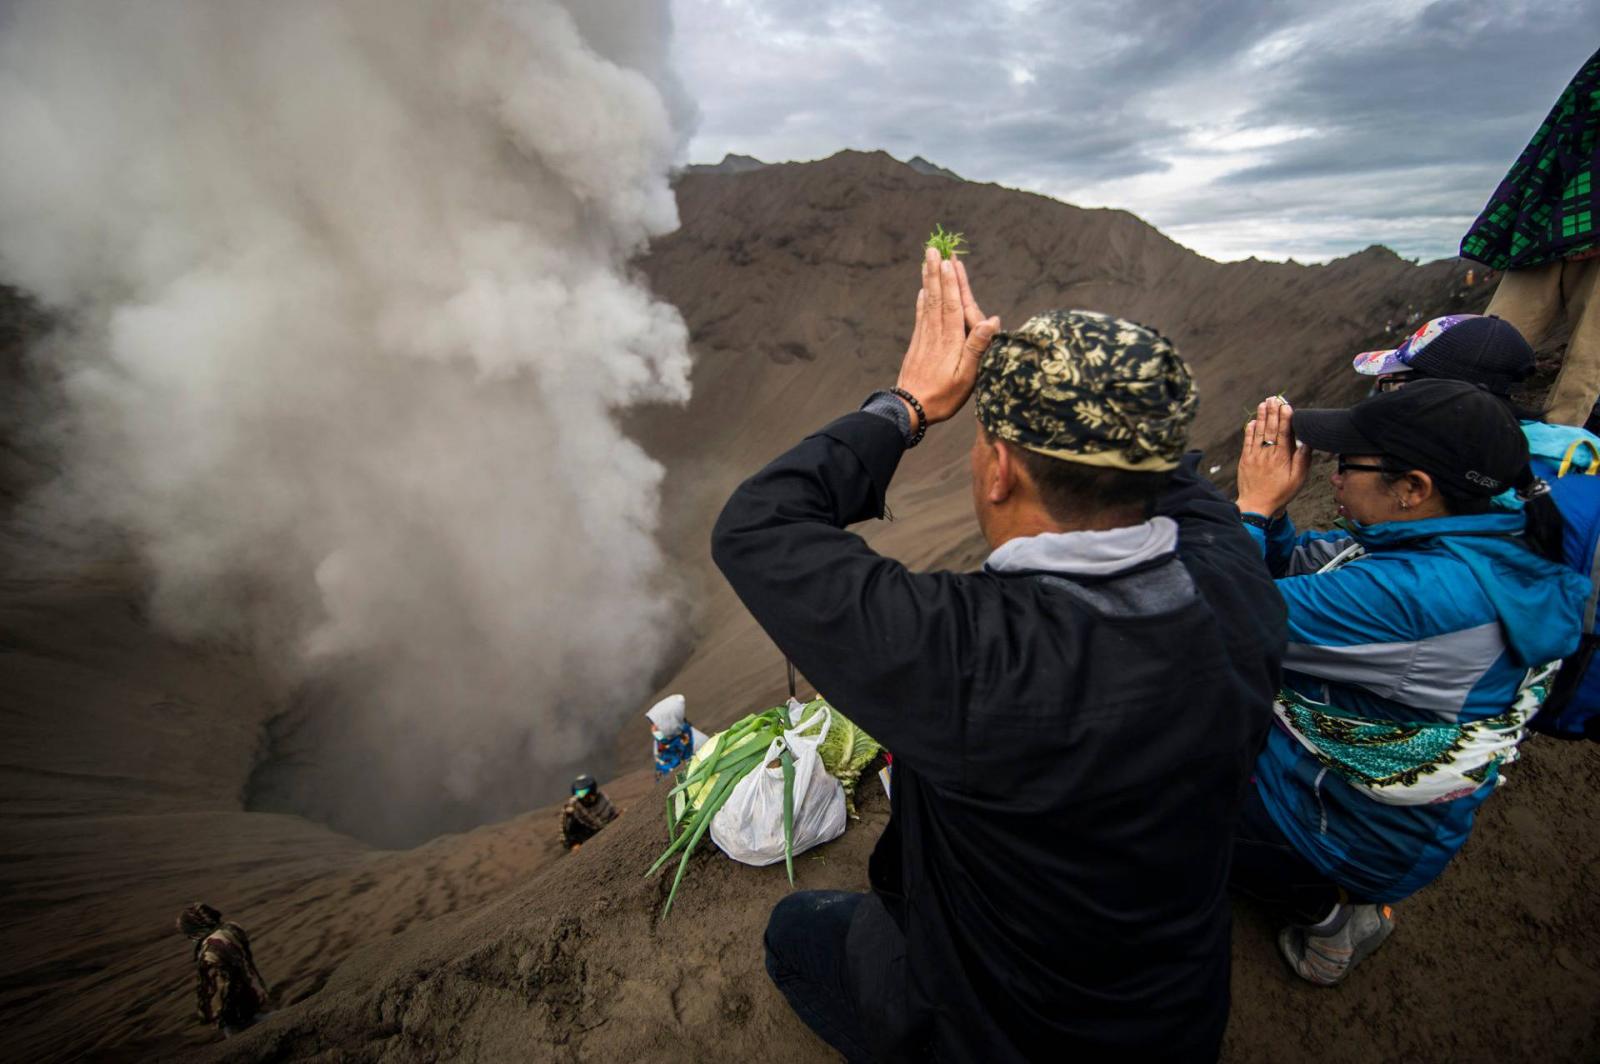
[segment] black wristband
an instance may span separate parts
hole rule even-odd
[[[927,415],[918,399],[908,391],[897,385],[888,389],[890,393],[904,399],[914,410],[917,416],[918,422],[916,430],[907,442],[907,449],[914,447],[924,438],[928,425]]]
[[[1264,531],[1268,530],[1272,522],[1272,519],[1257,513],[1241,511],[1240,518],[1243,523],[1262,529]]]

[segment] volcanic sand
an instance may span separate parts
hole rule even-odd
[[[39,544],[9,532],[0,602],[0,710],[4,916],[0,918],[0,1013],[8,1058],[168,1058],[215,1038],[193,1022],[192,967],[170,920],[189,900],[206,899],[249,927],[281,1007],[254,1031],[208,1052],[243,1059],[726,1059],[829,1060],[764,979],[758,945],[767,910],[788,889],[780,869],[747,869],[708,852],[697,857],[670,918],[657,919],[665,884],[640,877],[665,840],[639,728],[618,736],[606,788],[629,812],[577,855],[558,859],[553,808],[400,852],[383,852],[294,816],[245,812],[243,797],[263,727],[287,699],[235,648],[177,644],[152,631],[142,612],[144,573],[117,553],[69,568],[32,565]],[[1195,367],[1204,395],[1197,435],[1227,483],[1245,410],[1263,393],[1285,391],[1301,406],[1356,397],[1349,353],[1396,339],[1419,316],[1483,306],[1485,289],[1463,289],[1461,263],[1411,265],[1378,248],[1322,267],[1204,261],[1124,212],[1081,210],[1027,194],[917,173],[879,154],[845,153],[819,163],[685,177],[679,187],[684,229],[658,244],[643,265],[656,289],[683,309],[697,352],[696,396],[687,408],[637,412],[629,427],[668,467],[663,538],[693,589],[694,650],[667,688],[688,694],[692,720],[711,731],[783,694],[782,661],[708,566],[704,540],[721,498],[759,463],[892,378],[909,324],[916,245],[934,220],[968,233],[979,298],[1010,323],[1051,305],[1087,306],[1135,317],[1171,335]],[[1233,1009],[1225,1060],[1589,1060],[1600,1041],[1592,1006],[1600,995],[1600,936],[1591,917],[1600,857],[1600,759],[1593,746],[1536,739],[1484,812],[1472,840],[1439,881],[1400,907],[1396,935],[1345,987],[1323,992],[1293,981],[1274,954],[1269,923],[1248,905],[1238,905]],[[918,568],[971,568],[983,559],[965,494],[967,430],[951,425],[906,458],[889,498],[899,520],[862,529],[875,546]],[[887,805],[869,781],[852,831],[795,862],[799,886],[858,889]],[[0,487],[12,501],[49,473],[49,457],[6,443]],[[1296,513],[1326,516],[1326,490],[1313,490]]]

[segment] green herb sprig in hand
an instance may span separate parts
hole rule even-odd
[[[1255,420],[1256,416],[1256,406],[1246,406],[1244,425],[1247,427],[1251,421]],[[1273,396],[1286,405],[1289,403],[1285,395],[1279,393]]]
[[[951,260],[971,250],[962,233],[945,231],[940,223],[936,223],[935,228],[924,245],[938,251],[943,259]]]

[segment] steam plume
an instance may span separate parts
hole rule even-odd
[[[347,790],[306,800],[343,826],[396,841],[547,800],[565,770],[638,707],[674,638],[654,536],[661,468],[618,430],[616,412],[640,401],[683,401],[689,392],[685,329],[675,309],[653,300],[625,265],[649,238],[678,224],[667,176],[690,112],[666,66],[667,0],[338,0],[68,4],[39,0],[0,9],[0,275],[66,311],[73,332],[52,354],[67,397],[64,476],[51,495],[56,516],[124,529],[151,568],[155,617],[184,637],[248,639],[306,692],[299,750]]]

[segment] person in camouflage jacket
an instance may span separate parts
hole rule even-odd
[[[197,970],[197,996],[199,1017],[207,1024],[215,1023],[226,1038],[256,1023],[268,1003],[272,991],[255,965],[248,935],[240,925],[223,919],[219,911],[203,903],[194,903],[177,918],[177,929],[194,943],[194,959]]]
[[[560,820],[560,836],[563,849],[575,850],[595,836],[609,823],[617,817],[618,812],[590,775],[580,775],[573,783],[571,795],[564,804]]]

